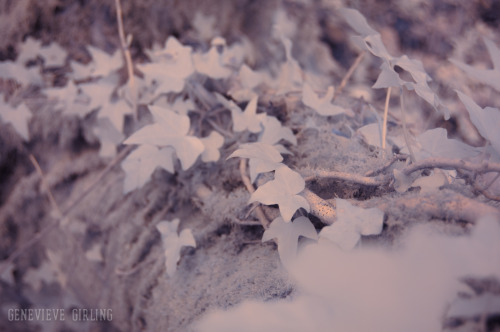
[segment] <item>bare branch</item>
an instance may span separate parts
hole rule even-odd
[[[323,223],[327,224],[331,224],[336,221],[336,215],[335,206],[326,201],[311,191],[306,188],[301,195],[309,202],[310,206],[310,213],[320,218]]]
[[[311,181],[320,178],[328,178],[333,179],[355,183],[368,186],[380,186],[388,184],[391,178],[387,176],[367,177],[360,175],[334,171],[322,170],[316,170],[312,171],[304,170],[300,170],[302,176],[313,173],[311,174],[313,175],[305,176],[305,181]]]
[[[408,156],[409,155],[398,154],[394,156],[393,157],[389,162],[378,169],[369,171],[364,174],[365,177],[371,177],[379,174],[383,172],[388,168],[393,165],[396,161],[403,161],[407,160]]]
[[[409,175],[414,172],[420,170],[430,168],[455,169],[459,169],[471,171],[479,173],[500,172],[500,163],[485,162],[479,163],[475,163],[469,162],[462,160],[457,159],[435,158],[429,158],[412,164],[404,168],[402,172],[406,175]]]
[[[431,218],[461,220],[470,222],[474,222],[482,217],[492,215],[500,220],[500,210],[491,206],[466,197],[454,192],[442,190],[436,193],[422,194],[415,196],[406,195],[396,200],[392,200],[376,205],[389,215],[395,209],[403,210],[408,214],[416,216],[423,216],[430,219]]]

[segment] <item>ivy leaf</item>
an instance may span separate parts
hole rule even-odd
[[[278,251],[281,260],[284,265],[287,266],[294,260],[297,254],[298,244],[298,237],[303,236],[317,241],[318,236],[314,226],[308,218],[302,216],[295,219],[291,222],[285,222],[281,216],[272,221],[268,229],[263,234],[262,243],[273,239],[277,239]]]
[[[17,63],[12,61],[4,61],[0,63],[0,78],[13,80],[19,83],[24,86],[27,86],[31,84],[37,85],[41,85],[43,81],[38,67],[31,67],[27,68],[22,64]]]
[[[365,17],[358,11],[354,9],[346,8],[342,8],[340,11],[342,15],[346,20],[349,25],[361,36],[353,38],[354,42],[361,48],[368,51],[376,56],[386,60],[392,59],[392,56],[389,54],[382,41],[380,34],[370,26],[367,22]]]
[[[13,107],[3,101],[0,94],[0,119],[6,123],[10,123],[19,134],[25,141],[29,141],[29,137],[28,122],[32,115],[28,108],[24,103],[20,103],[17,107]]]
[[[493,69],[478,69],[451,58],[450,61],[466,73],[468,76],[492,87],[498,91],[500,91],[500,50],[490,39],[484,38],[484,42],[487,48],[493,63]]]
[[[247,158],[249,159],[250,177],[252,183],[254,182],[258,174],[275,170],[281,166],[282,157],[279,150],[276,147],[266,143],[260,142],[256,142],[250,143],[241,144],[239,148],[228,157],[228,159],[234,157]]]
[[[93,110],[88,107],[88,100],[87,96],[83,95],[79,87],[74,84],[73,80],[70,80],[65,87],[57,88],[47,88],[43,90],[43,94],[47,96],[48,98],[56,101],[55,109],[59,111],[63,111],[67,114],[75,114],[81,117],[85,116]]]
[[[229,77],[232,73],[230,69],[225,66],[223,62],[226,43],[223,38],[218,37],[212,40],[211,47],[208,52],[203,54],[197,53],[193,54],[193,60],[196,70],[200,73],[212,78],[217,79],[224,79]],[[222,52],[219,54],[219,48],[222,48]]]
[[[264,129],[260,135],[259,141],[271,145],[276,145],[279,141],[284,140],[289,142],[294,145],[297,145],[297,140],[291,129],[287,127],[282,126],[281,122],[277,118],[273,116],[266,116],[262,122]]]
[[[16,57],[16,62],[22,65],[25,65],[27,61],[34,60],[40,52],[42,45],[41,41],[35,39],[31,37],[28,37],[20,46],[20,47],[17,58]]]
[[[394,57],[389,54],[382,41],[380,34],[368,25],[367,21],[359,11],[352,9],[341,9],[341,12],[353,29],[361,35],[353,38],[353,40],[358,46],[367,51],[380,58],[384,61],[381,66],[381,72],[373,88],[404,87],[409,90],[414,90],[419,96],[432,105],[436,111],[442,111],[446,120],[449,119],[450,115],[448,108],[443,104],[435,93],[430,88],[427,82],[431,80],[425,71],[421,62],[417,60],[411,60],[405,55],[399,57]],[[409,72],[415,82],[405,81],[401,79],[399,74],[393,69],[398,66]]]
[[[351,113],[351,112],[339,106],[335,105],[331,103],[334,94],[334,90],[333,86],[329,86],[326,93],[323,97],[320,97],[316,94],[308,83],[304,83],[302,93],[302,102],[307,106],[313,109],[321,115],[324,116],[330,116],[337,115],[343,113]]]
[[[336,244],[343,250],[351,250],[359,242],[361,235],[376,235],[382,232],[384,213],[377,208],[364,209],[350,204],[349,201],[336,198],[336,205],[337,221],[332,224],[332,225],[324,227],[319,234],[320,238],[326,239]]]
[[[161,93],[174,92],[180,92],[184,87],[185,81],[194,71],[194,66],[192,61],[191,48],[183,46],[175,37],[169,37],[165,43],[165,47],[159,50],[147,52],[153,62],[136,66],[145,76],[146,84],[150,85],[154,84],[158,84],[158,89]]]
[[[417,138],[420,148],[415,153],[417,160],[421,160],[430,157],[458,158],[459,159],[476,156],[479,152],[475,148],[455,139],[448,139],[446,129],[442,128],[434,128],[426,131],[418,136]]]
[[[89,261],[96,262],[101,262],[104,260],[101,252],[102,250],[102,245],[97,243],[95,243],[90,249],[85,252],[85,256]]]
[[[249,67],[244,63],[240,68],[238,76],[240,82],[243,88],[252,90],[253,89],[261,84],[266,82],[269,78],[266,73],[256,72]]]
[[[54,42],[50,44],[41,48],[40,48],[39,52],[40,56],[44,59],[44,67],[60,67],[64,66],[66,58],[67,58],[67,54],[66,50],[61,47],[58,43]]]
[[[420,193],[425,193],[434,192],[438,190],[442,186],[448,183],[446,177],[443,172],[439,172],[433,171],[430,176],[425,176],[417,178],[413,183],[412,186],[421,188]]]
[[[292,53],[292,41],[288,38],[281,36],[280,39],[285,48],[286,58],[286,62],[281,65],[279,75],[275,83],[277,86],[277,94],[281,94],[298,89],[299,89],[303,82],[302,76],[303,72],[298,62],[293,58]]]
[[[92,57],[92,61],[89,66],[90,75],[94,77],[105,77],[117,70],[123,67],[123,58],[120,50],[118,49],[111,55],[104,51],[92,46],[88,46],[87,48]]]
[[[405,55],[398,58],[394,57],[387,62],[384,62],[381,66],[382,71],[373,88],[404,87],[408,90],[414,90],[417,95],[418,95],[427,102],[437,111],[442,111],[447,119],[449,118],[449,110],[441,101],[437,95],[432,91],[428,84],[428,82],[432,80],[423,67],[421,61],[413,59],[410,59]],[[400,78],[399,74],[394,69],[396,66],[401,68],[408,72],[414,81],[406,81]]]
[[[48,260],[43,261],[39,268],[35,269],[29,269],[27,273],[24,276],[24,282],[32,286],[34,290],[39,291],[44,283],[49,284],[54,282],[58,282],[62,288],[65,288],[67,283],[67,276],[61,268],[64,264],[61,254],[48,250],[47,252]]]
[[[201,139],[202,142],[206,149],[202,152],[201,158],[203,162],[215,162],[219,160],[220,154],[219,150],[222,146],[224,142],[224,137],[215,131],[212,131],[209,136]]]
[[[186,115],[197,108],[191,99],[187,99],[185,100],[181,97],[177,97],[172,105],[171,103],[167,108],[169,108],[173,110],[179,114]]]
[[[196,243],[194,238],[190,229],[185,229],[178,235],[177,231],[180,220],[177,218],[171,221],[161,221],[156,226],[157,229],[161,234],[165,258],[166,260],[165,264],[167,273],[170,277],[173,277],[177,268],[177,264],[180,259],[180,251],[183,246],[188,246],[196,248]]]
[[[393,169],[393,173],[395,181],[394,183],[394,187],[397,192],[402,193],[406,192],[412,185],[414,179],[411,175],[407,175],[403,172],[397,169]]]
[[[174,151],[171,147],[160,148],[149,145],[142,145],[127,156],[127,158],[120,164],[125,172],[124,186],[123,191],[125,194],[135,189],[143,186],[150,178],[157,167],[161,167],[171,173],[174,173],[173,155]]]
[[[188,116],[178,114],[173,111],[155,106],[149,106],[149,110],[152,112],[155,123],[144,127],[140,129],[125,140],[124,144],[145,144],[154,145],[158,147],[171,146],[174,148],[184,171],[192,166],[198,157],[205,149],[201,140],[197,137],[187,135],[190,127],[190,120]]]
[[[78,85],[82,91],[90,100],[90,104],[87,106],[89,110],[99,109],[99,117],[104,118],[108,118],[115,127],[115,128],[121,132],[123,130],[124,116],[133,112],[133,110],[125,100],[121,99],[115,102],[112,102],[113,94],[116,88],[116,82],[108,77],[107,79],[102,79],[96,82]]]
[[[470,119],[479,132],[485,139],[489,141],[495,151],[496,151],[497,157],[500,157],[500,132],[498,129],[498,125],[500,122],[500,109],[490,107],[482,108],[474,102],[471,98],[457,90],[456,89],[457,94],[469,113]]]
[[[299,208],[303,208],[309,211],[310,207],[306,199],[298,194],[304,190],[305,186],[305,182],[300,174],[283,165],[275,170],[275,179],[268,182],[258,188],[251,196],[249,202],[250,203],[257,201],[263,204],[268,205],[278,204],[281,215],[285,222],[289,222],[294,214]]]
[[[110,102],[106,104],[100,109],[99,114],[99,118],[107,118],[119,132],[123,132],[124,116],[133,113],[133,110],[129,104],[122,99],[120,99],[115,102]]]
[[[89,98],[90,102],[88,106],[89,110],[94,110],[103,106],[109,103],[113,93],[116,88],[115,82],[111,82],[107,80],[98,80],[100,81],[90,83],[82,84],[78,86],[85,95]]]
[[[94,128],[94,134],[98,137],[101,144],[99,154],[102,157],[112,157],[116,155],[117,150],[117,146],[124,140],[124,136],[112,123],[109,118],[99,118],[95,127]]]
[[[228,100],[220,94],[216,94],[217,100],[226,108],[231,111],[233,123],[233,132],[241,132],[247,130],[253,133],[258,133],[262,131],[262,127],[261,124],[264,119],[266,115],[265,113],[257,114],[257,104],[258,96],[254,95],[247,105],[244,112],[241,108],[232,101]]]

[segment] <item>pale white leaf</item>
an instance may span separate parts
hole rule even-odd
[[[281,122],[277,118],[273,116],[266,116],[262,122],[264,129],[260,135],[259,141],[265,143],[272,145],[277,144],[281,140],[285,140],[289,142],[294,145],[297,145],[297,140],[291,129],[287,127],[282,126]]]
[[[187,115],[189,112],[193,111],[197,108],[191,99],[185,99],[185,100],[181,97],[179,97],[175,99],[174,103],[170,104],[167,108],[169,108],[173,110],[179,114]]]
[[[479,152],[475,148],[455,139],[448,139],[446,129],[442,128],[434,128],[426,131],[418,136],[417,139],[419,146],[415,153],[416,160],[422,160],[429,157],[441,157],[455,159],[461,159],[476,156]]]
[[[394,187],[397,192],[402,193],[406,192],[412,185],[413,181],[413,178],[405,174],[397,169],[394,169],[393,173],[395,181],[394,183]]]
[[[94,126],[94,131],[95,135],[99,138],[100,142],[100,148],[99,155],[102,157],[111,157],[115,156],[117,151],[117,147],[125,138],[121,131],[118,131],[109,118],[99,118],[95,127]]]
[[[284,265],[289,265],[295,258],[297,254],[298,244],[298,240],[300,236],[304,236],[313,240],[317,240],[318,236],[314,226],[308,218],[301,216],[290,222],[285,222],[281,216],[272,221],[268,229],[263,234],[262,243],[274,239],[276,239],[278,247],[278,252],[281,260]]]
[[[274,146],[266,143],[258,142],[250,143],[241,144],[238,150],[232,153],[228,158],[237,157],[249,159],[250,177],[252,183],[254,182],[258,174],[275,170],[282,165],[281,162],[283,159],[278,149]]]
[[[382,133],[381,126],[377,123],[372,123],[362,127],[357,130],[364,138],[367,144],[382,148]]]
[[[96,262],[101,262],[103,261],[103,257],[101,252],[102,248],[101,244],[95,243],[89,250],[85,252],[85,256],[89,261]]]
[[[426,193],[438,191],[441,186],[446,185],[447,181],[446,177],[442,172],[438,172],[434,171],[431,175],[427,176],[423,176],[418,178],[413,182],[412,187],[421,187],[420,193]]]
[[[157,167],[161,167],[171,173],[174,173],[173,155],[174,151],[171,147],[161,148],[149,145],[142,145],[128,155],[121,165],[125,173],[124,187],[123,190],[125,194],[135,189],[143,186],[150,178]]]
[[[223,43],[219,43],[221,38],[216,38],[212,41],[212,45],[208,52],[202,54],[198,53],[193,54],[193,61],[196,71],[209,77],[216,79],[223,79],[227,78],[231,75],[232,71],[226,67],[223,61],[224,57],[223,54],[225,50],[225,40]],[[219,47],[223,48],[222,53],[219,53]]]
[[[470,119],[481,135],[487,140],[488,140],[498,155],[500,156],[500,132],[499,128],[500,120],[500,109],[490,107],[482,108],[474,102],[471,98],[457,90],[456,89],[457,94],[469,113]]]
[[[190,125],[190,121],[188,116],[178,114],[173,111],[155,106],[148,106],[153,115],[155,123],[144,127],[140,129],[129,137],[123,144],[145,144],[154,145],[159,147],[166,146],[173,146],[184,170],[186,170],[192,166],[198,157],[206,148],[198,137],[187,135]]]
[[[102,107],[104,105],[109,103],[112,95],[115,89],[116,89],[116,85],[106,81],[98,81],[96,82],[81,84],[77,87],[89,98],[90,102],[88,106],[89,109],[92,110]]]
[[[93,68],[93,64],[91,63],[85,65],[75,61],[70,61],[70,66],[72,70],[72,73],[68,75],[74,80],[80,80],[88,78],[92,76]]]
[[[204,13],[197,11],[192,22],[192,27],[196,30],[200,37],[202,39],[207,41],[211,39],[215,36],[216,32],[215,25],[216,27],[216,17],[209,15],[205,15]]]
[[[468,76],[492,87],[498,91],[500,91],[500,50],[490,39],[484,38],[485,45],[486,45],[492,61],[494,69],[482,69],[476,68],[456,60],[450,58],[450,61],[465,72]]]
[[[66,262],[64,261],[63,256],[61,253],[55,252],[49,249],[48,251],[47,249],[47,256],[54,272],[57,280],[63,288],[65,288],[67,283],[67,275],[62,269],[63,266],[66,266]]]
[[[105,104],[99,111],[99,118],[108,118],[116,129],[120,132],[123,132],[124,116],[128,114],[132,114],[134,111],[129,104],[122,99]]]
[[[16,59],[16,62],[22,65],[25,65],[27,61],[36,59],[37,56],[40,52],[40,50],[42,46],[41,41],[35,39],[31,37],[29,37],[20,45],[19,49],[20,48],[18,55]]]
[[[239,132],[247,130],[253,133],[257,133],[261,132],[262,128],[261,124],[267,114],[264,113],[257,114],[257,102],[258,98],[256,94],[248,103],[244,111],[240,110],[242,109],[232,101],[228,100],[220,94],[216,94],[216,98],[223,106],[231,111],[233,122],[233,132]]]
[[[67,54],[66,50],[61,47],[58,43],[53,42],[53,43],[43,47],[39,50],[39,53],[44,60],[44,67],[60,67],[64,66],[66,58],[67,58]]]
[[[336,205],[337,221],[332,224],[332,225],[324,227],[319,234],[320,238],[324,238],[336,244],[343,250],[351,250],[358,243],[361,236],[376,235],[382,231],[384,214],[383,212],[377,208],[372,208],[366,209],[355,206],[349,203],[349,201],[337,198],[335,201]]]
[[[19,134],[25,141],[29,141],[29,136],[28,123],[32,115],[30,111],[27,107],[23,102],[16,107],[15,108],[4,102],[4,101],[0,94],[0,120],[5,123],[10,123]]]
[[[292,42],[290,39],[283,37],[279,38],[283,44],[285,48],[286,54],[286,62],[281,65],[278,77],[274,82],[268,82],[275,85],[277,89],[277,95],[282,94],[299,89],[303,82],[302,74],[303,74],[302,70],[298,62],[293,58],[292,53]]]
[[[330,116],[337,115],[343,113],[351,113],[351,112],[337,105],[332,104],[331,101],[334,94],[334,90],[333,86],[328,87],[326,94],[322,97],[320,97],[313,91],[311,87],[308,83],[304,83],[302,93],[302,102],[307,106],[313,109],[321,115],[324,116]]]
[[[22,64],[16,62],[8,61],[0,62],[0,78],[7,79],[11,79],[19,83],[24,86],[27,86],[31,84],[37,85],[41,85],[43,81],[40,72],[39,67],[35,66],[27,68]]]
[[[121,50],[117,49],[112,55],[110,55],[102,50],[92,46],[88,46],[87,48],[92,57],[92,61],[90,64],[90,72],[91,76],[96,77],[102,76],[103,77],[107,76],[113,72],[123,67],[123,58]]]
[[[379,33],[371,27],[366,20],[366,19],[358,10],[349,8],[340,8],[340,12],[350,26],[359,34],[363,36],[376,35]]]
[[[145,80],[148,85],[157,84],[160,93],[175,92],[180,92],[184,87],[185,81],[194,71],[191,53],[192,51],[190,47],[184,46],[174,37],[169,37],[166,42],[164,48],[159,50],[147,52],[153,62],[136,66],[145,76]]]
[[[280,213],[284,221],[289,222],[294,214],[299,208],[303,208],[309,212],[310,207],[308,201],[303,197],[298,195],[305,187],[305,182],[300,174],[283,165],[275,170],[275,178],[261,186],[251,195],[249,202],[250,203],[257,201],[263,204],[268,205],[278,204],[279,206]]]
[[[482,294],[472,298],[459,298],[454,301],[450,306],[447,312],[447,317],[458,318],[467,318],[474,319],[477,317],[486,317],[490,315],[494,315],[500,313],[500,296],[487,293]]]
[[[243,88],[249,89],[253,89],[261,84],[266,82],[269,78],[265,73],[257,72],[254,71],[249,67],[245,64],[243,64],[240,69],[239,72],[238,77]]]
[[[194,238],[190,229],[183,229],[179,236],[177,232],[180,219],[176,218],[172,221],[160,221],[156,226],[161,235],[166,263],[165,261],[167,273],[170,277],[173,277],[177,268],[177,264],[180,259],[180,251],[182,247],[187,246],[196,248],[196,243]]]
[[[222,146],[224,142],[224,137],[215,131],[212,131],[208,137],[201,138],[202,143],[204,144],[205,148],[201,156],[202,162],[215,162],[219,160],[220,154],[219,150]]]
[[[12,286],[14,285],[15,281],[13,273],[14,271],[14,267],[13,263],[8,263],[4,261],[5,262],[0,263],[0,267],[3,271],[3,272],[0,276],[0,280],[2,280],[8,284]]]

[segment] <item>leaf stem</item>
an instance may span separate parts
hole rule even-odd
[[[334,98],[341,93],[341,92],[345,87],[346,86],[348,81],[353,74],[355,70],[359,65],[363,59],[366,52],[362,51],[364,52],[360,53],[343,78],[341,82],[334,95]]]
[[[389,103],[391,92],[391,88],[390,86],[387,90],[386,98],[385,103],[383,120],[382,133],[382,149],[384,149],[385,151],[386,145],[387,128],[388,112]]]
[[[250,193],[251,194],[255,192],[255,190],[250,180],[247,175],[246,166],[246,159],[241,159],[239,165],[240,174],[243,182],[245,186]],[[255,210],[258,218],[264,229],[268,228],[270,223],[260,206],[256,206]]]
[[[122,51],[125,59],[127,69],[128,77],[128,83],[131,95],[132,108],[134,109],[134,118],[137,119],[137,96],[135,86],[135,80],[132,60],[128,45],[125,36],[123,24],[122,11],[120,0],[115,0],[116,13],[117,19],[119,36],[121,44]]]

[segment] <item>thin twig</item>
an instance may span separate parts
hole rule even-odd
[[[339,86],[336,90],[334,96],[334,98],[341,93],[341,92],[345,87],[348,81],[353,74],[355,70],[359,65],[363,59],[365,54],[365,52],[361,52],[363,53],[360,53],[343,78]]]
[[[500,201],[500,196],[492,194],[485,189],[481,188],[475,181],[473,184],[474,189],[482,195],[487,198],[491,200]]]
[[[132,60],[128,45],[126,40],[124,31],[123,22],[122,12],[120,0],[115,0],[116,12],[118,27],[119,36],[121,44],[122,51],[124,56],[127,68],[128,78],[128,83],[132,99],[132,107],[134,110],[134,117],[137,117],[136,111],[137,101],[137,96],[135,88],[135,80]]]
[[[395,163],[396,161],[407,160],[408,156],[406,155],[398,154],[394,156],[393,157],[389,162],[378,169],[369,171],[364,174],[364,176],[369,177],[371,177],[379,174],[383,172]]]
[[[409,175],[414,172],[420,170],[430,168],[455,169],[459,169],[471,171],[479,173],[500,172],[500,163],[487,162],[477,163],[468,162],[463,160],[456,159],[436,158],[429,158],[424,160],[416,162],[404,168],[402,172],[406,175]]]
[[[56,215],[57,219],[61,219],[63,215],[54,197],[46,180],[46,178],[38,162],[32,153],[28,156],[30,160],[34,166],[41,179],[42,185],[47,193],[50,202],[52,207],[56,213]]]
[[[350,182],[368,186],[379,186],[387,184],[389,182],[389,178],[387,176],[371,177],[367,177],[360,175],[334,171],[324,170],[317,170],[311,171],[303,170],[299,171],[302,175],[309,174],[313,173],[314,174],[305,177],[304,180],[307,181],[311,181],[320,178],[327,178]]]
[[[256,191],[255,190],[250,180],[247,175],[246,166],[246,159],[241,159],[240,161],[239,168],[241,177],[244,184],[248,191],[252,194]],[[257,206],[255,209],[258,218],[265,230],[269,227],[269,222],[261,207]]]
[[[391,88],[390,86],[387,90],[386,98],[385,102],[383,119],[382,134],[382,149],[384,149],[385,151],[386,145],[387,127],[388,115],[388,111],[390,98],[391,92]]]

